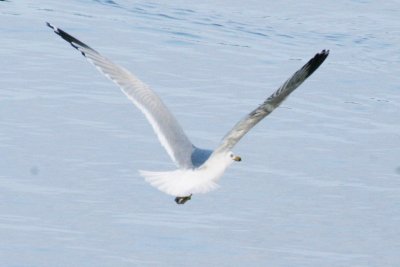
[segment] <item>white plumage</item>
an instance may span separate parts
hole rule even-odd
[[[79,51],[101,72],[119,86],[124,94],[142,111],[153,128],[160,142],[176,165],[178,169],[171,171],[158,172],[146,171],[139,171],[145,180],[161,191],[170,195],[177,196],[175,200],[178,204],[182,204],[189,200],[192,194],[205,193],[217,188],[219,179],[230,165],[235,161],[240,161],[240,157],[234,155],[231,150],[242,137],[255,125],[282,103],[284,99],[315,71],[324,61],[330,52],[325,50],[317,54],[295,73],[279,88],[259,106],[236,124],[222,140],[219,146],[213,151],[196,147],[190,141],[175,118],[162,101],[151,89],[127,70],[115,64],[87,45],[60,29],[47,22],[50,28]]]
[[[148,182],[153,186],[157,188],[164,193],[175,196],[188,196],[192,194],[206,193],[215,189],[218,188],[218,181],[225,171],[227,167],[235,161],[232,158],[232,154],[226,153],[220,153],[215,155],[214,155],[198,168],[183,169],[179,169],[172,171],[160,172],[140,171],[140,173],[145,179]]]

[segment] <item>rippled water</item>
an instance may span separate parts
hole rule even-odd
[[[0,266],[371,266],[400,266],[400,232],[400,115],[400,41],[399,6],[397,1],[336,1],[322,4],[317,1],[246,1],[175,1],[167,4],[162,1],[42,1],[0,1],[0,82]],[[244,160],[230,168],[224,176],[219,190],[205,195],[197,195],[184,206],[177,206],[171,197],[154,190],[138,176],[137,169],[160,170],[172,169],[173,165],[159,144],[143,116],[114,85],[104,78],[74,50],[44,25],[47,20],[73,34],[110,58],[126,67],[155,89],[175,114],[194,143],[202,147],[214,147],[234,123],[257,105],[315,53],[325,48],[332,52],[322,67],[277,110],[251,131],[234,149]]]

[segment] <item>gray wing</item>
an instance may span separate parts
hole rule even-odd
[[[221,143],[214,153],[225,152],[223,151],[231,150],[242,137],[259,122],[268,115],[285,100],[285,98],[299,86],[322,64],[329,54],[329,50],[324,50],[318,53],[299,70],[292,75],[287,81],[258,107],[241,120],[226,134]]]
[[[158,96],[146,85],[127,70],[115,64],[84,43],[78,40],[64,31],[56,27],[49,23],[46,25],[53,29],[55,33],[71,44],[75,48],[85,57],[101,72],[119,86],[124,94],[142,111],[153,128],[160,142],[177,166],[183,168],[192,168],[191,157],[193,146],[183,131],[178,122]]]

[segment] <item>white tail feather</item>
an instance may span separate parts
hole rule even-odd
[[[214,190],[219,187],[216,181],[206,176],[204,172],[198,170],[186,169],[177,169],[179,170],[161,172],[143,171],[139,171],[140,175],[144,177],[146,182],[147,182],[161,191],[167,194],[175,196],[187,196],[191,194],[204,193]]]

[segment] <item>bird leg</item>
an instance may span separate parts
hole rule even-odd
[[[190,196],[178,197],[176,197],[175,200],[176,203],[179,204],[183,204],[189,200],[191,199],[192,194],[188,195]]]

